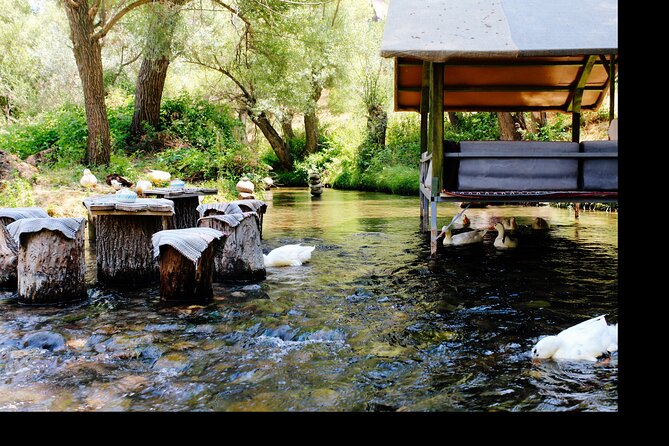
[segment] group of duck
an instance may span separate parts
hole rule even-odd
[[[106,176],[106,184],[112,186],[114,190],[118,191],[124,188],[131,188],[134,184],[137,194],[142,195],[144,191],[150,190],[155,186],[164,186],[170,184],[171,174],[165,171],[151,169],[146,174],[147,180],[140,180],[135,184],[116,173],[110,174]],[[84,169],[83,174],[79,181],[82,186],[87,189],[92,189],[96,188],[98,181],[97,177],[88,169]]]
[[[497,231],[497,236],[492,244],[498,249],[510,249],[518,247],[518,241],[514,234],[519,229],[515,217],[491,217],[488,223],[488,227],[483,229],[476,229],[470,228],[471,222],[469,218],[464,214],[458,214],[453,219],[449,225],[444,225],[437,239],[443,238],[442,242],[444,246],[456,246],[483,243],[485,234],[489,231]],[[535,217],[530,226],[534,230],[542,231],[548,230],[550,226],[546,220],[540,217]]]

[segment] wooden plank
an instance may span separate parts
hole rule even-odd
[[[544,67],[567,66],[578,66],[582,65],[582,61],[576,60],[558,60],[554,61],[538,60],[534,60],[526,57],[522,59],[518,58],[503,60],[485,60],[481,61],[474,59],[445,61],[444,64],[447,67],[451,66],[466,67]],[[410,60],[402,58],[395,58],[399,60],[396,66],[401,67],[412,67],[422,65],[424,61],[418,59]],[[596,65],[602,65],[606,66],[606,63],[601,60],[596,61]]]
[[[535,85],[522,85],[478,85],[474,86],[466,85],[444,85],[443,92],[449,92],[563,92],[565,93],[573,91],[573,87],[565,86]],[[603,91],[606,87],[606,83],[599,85],[587,85],[583,87],[583,91]],[[422,87],[405,86],[396,88],[398,92],[422,92]]]
[[[421,121],[420,122],[420,151],[422,155],[428,151],[428,124],[429,102],[429,91],[430,86],[429,83],[430,79],[429,74],[429,62],[424,62],[423,65],[421,85],[420,89],[421,93],[420,110]]]

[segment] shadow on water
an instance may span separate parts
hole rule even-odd
[[[617,322],[617,214],[583,212],[578,222],[569,210],[550,207],[493,207],[466,210],[473,227],[484,227],[491,215],[516,216],[520,225],[518,249],[502,252],[491,246],[495,233],[488,233],[482,246],[440,248],[437,259],[429,260],[429,240],[418,229],[418,204],[416,198],[326,189],[320,199],[312,200],[307,189],[275,189],[265,219],[262,246],[264,252],[290,242],[316,246],[311,262],[300,267],[268,268],[266,280],[255,283],[214,283],[214,300],[198,305],[161,305],[157,286],[122,292],[95,286],[93,247],[88,251],[89,300],[68,306],[26,308],[18,304],[13,293],[0,294],[0,410],[231,411],[617,411],[617,355],[607,364],[544,361],[541,365],[532,365],[528,352],[541,335],[551,334],[597,314],[606,314],[610,322]],[[552,228],[544,233],[532,232],[527,225],[535,215],[548,219]],[[456,205],[441,205],[437,222],[444,225],[461,209]]]

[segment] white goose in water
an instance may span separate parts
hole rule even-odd
[[[512,239],[507,233],[502,223],[497,222],[494,227],[497,230],[498,234],[496,238],[493,243],[496,248],[501,249],[506,249],[515,248],[518,246],[518,242],[516,239]]]
[[[445,246],[457,246],[478,243],[482,243],[484,239],[484,236],[487,230],[477,230],[477,229],[453,235],[451,229],[446,226],[442,226],[442,232],[437,237],[437,239],[444,237],[443,244]]]
[[[300,244],[291,244],[282,246],[271,251],[266,255],[263,254],[264,262],[265,267],[298,266],[310,260],[312,251],[315,249],[315,246],[303,246]]]
[[[603,314],[568,328],[553,336],[546,336],[539,340],[532,350],[532,361],[551,358],[561,360],[581,360],[596,361],[601,356],[618,350],[618,324],[608,325]]]

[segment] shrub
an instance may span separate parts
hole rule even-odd
[[[13,179],[0,181],[0,207],[31,207],[36,205],[32,193],[32,186],[29,181],[14,175]]]

